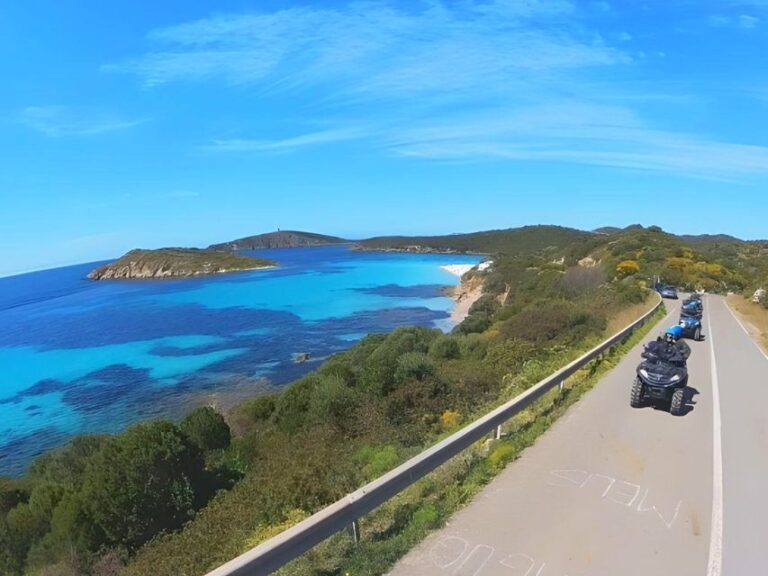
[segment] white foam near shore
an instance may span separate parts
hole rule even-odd
[[[450,265],[444,265],[440,267],[442,269],[450,273],[459,277],[463,276],[467,272],[472,269],[476,265],[470,264],[452,264]]]

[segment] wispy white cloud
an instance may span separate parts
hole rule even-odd
[[[499,158],[516,160],[553,161],[675,173],[703,179],[730,179],[768,172],[768,147],[724,143],[690,134],[651,129],[645,126],[642,120],[628,109],[586,106],[579,103],[562,103],[531,109],[510,111],[498,110],[487,114],[484,119],[470,118],[445,124],[438,122],[416,127],[388,144],[394,152],[407,156],[436,159]]]
[[[739,28],[747,30],[753,29],[759,26],[761,22],[761,18],[748,14],[727,15],[721,14],[716,14],[708,17],[708,23],[712,26],[718,28]]]
[[[738,20],[740,27],[748,29],[755,28],[760,22],[760,18],[750,15],[746,14],[742,14],[738,16]]]
[[[656,85],[622,87],[621,79],[627,77],[636,59],[626,50],[633,35],[625,31],[609,41],[589,24],[588,15],[613,10],[605,2],[577,3],[564,0],[463,0],[456,2],[424,0],[404,9],[383,1],[355,2],[336,9],[306,6],[268,12],[222,15],[155,30],[148,35],[149,51],[135,58],[106,68],[137,74],[148,87],[177,82],[217,81],[292,101],[317,113],[304,131],[278,137],[259,128],[212,141],[201,148],[222,153],[274,153],[355,140],[396,155],[432,159],[498,159],[565,162],[667,172],[699,178],[737,178],[768,171],[768,148],[718,141],[708,136],[664,130],[638,112],[651,101],[672,106],[689,96],[675,92],[668,94]],[[667,56],[661,49],[635,54],[646,61]],[[738,17],[727,25],[750,26],[749,18]],[[746,6],[735,13],[749,16]]]
[[[84,136],[101,134],[133,127],[146,121],[142,119],[127,120],[105,112],[59,106],[30,106],[23,109],[19,116],[19,121],[30,128],[51,137],[70,136]]]
[[[524,2],[513,0],[467,0],[452,5],[435,1],[416,3],[414,10],[400,10],[382,2],[355,2],[342,9],[292,8],[269,13],[224,15],[152,31],[148,36],[155,48],[137,59],[107,68],[131,71],[141,76],[149,86],[175,81],[220,78],[232,83],[258,83],[262,89],[289,90],[318,85],[330,86],[342,95],[363,94],[385,98],[404,97],[466,90],[476,92],[479,86],[519,84],[526,76],[624,62],[629,57],[607,45],[592,32],[581,29],[574,5],[562,0],[535,0]],[[554,31],[539,25],[545,21],[549,26],[566,22],[570,25]]]
[[[370,137],[373,133],[371,128],[346,128],[318,131],[282,139],[274,140],[240,139],[225,139],[215,140],[201,148],[205,150],[224,152],[248,152],[287,151],[308,146],[360,139]]]

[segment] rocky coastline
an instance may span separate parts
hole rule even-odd
[[[116,261],[94,270],[87,275],[90,280],[135,280],[185,278],[272,268],[277,265],[273,261],[205,250],[172,248],[153,250],[132,250]]]

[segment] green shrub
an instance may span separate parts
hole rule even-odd
[[[372,391],[381,396],[387,396],[397,381],[395,374],[399,367],[399,359],[407,353],[417,353],[426,354],[432,341],[442,334],[437,330],[429,330],[421,328],[399,328],[387,337],[378,345],[362,363],[362,380],[364,388]]]
[[[75,437],[63,447],[43,455],[33,462],[29,471],[29,478],[36,483],[41,481],[55,483],[73,489],[80,485],[88,460],[101,447],[107,436],[87,435]]]
[[[490,318],[499,310],[500,304],[496,296],[490,293],[488,294],[484,294],[476,301],[472,304],[469,310],[469,315],[471,315],[479,312],[483,312]]]
[[[19,503],[25,502],[29,499],[30,489],[30,484],[28,481],[5,478],[0,478],[0,519],[11,509]]]
[[[433,528],[439,524],[440,516],[438,509],[434,503],[427,503],[417,509],[413,514],[411,520],[412,527],[418,530],[423,530]]]
[[[295,433],[305,425],[311,399],[319,381],[319,377],[315,374],[311,374],[289,386],[279,395],[275,407],[274,416],[281,430],[290,433]]]
[[[486,312],[481,311],[468,315],[454,330],[464,334],[481,333],[488,329],[491,324],[491,320]]]
[[[82,500],[87,508],[87,515],[102,534],[106,545],[120,545],[133,550],[164,530],[174,530],[192,517],[199,497],[198,488],[203,477],[203,463],[197,449],[175,425],[166,421],[154,421],[133,426],[119,436],[107,439],[89,461],[83,480]]]
[[[398,452],[397,447],[391,444],[383,445],[366,445],[362,447],[355,453],[354,458],[357,465],[361,467],[363,475],[367,480],[372,480],[378,477],[392,469],[399,463],[400,459]]]
[[[626,279],[615,284],[615,289],[619,299],[619,302],[627,304],[638,304],[644,302],[648,296],[648,290],[636,282],[631,279]]]
[[[207,406],[197,408],[185,416],[180,425],[180,429],[191,441],[194,445],[202,451],[220,450],[229,446],[231,439],[231,431],[223,416],[215,411],[212,407]]]
[[[490,466],[496,469],[501,469],[509,462],[513,460],[517,455],[519,451],[514,445],[507,443],[499,443],[493,448],[488,457],[488,461]]]
[[[342,431],[349,431],[354,424],[353,417],[359,402],[359,393],[354,389],[349,387],[339,376],[321,376],[319,381],[313,390],[308,409],[310,422],[319,423],[327,423]]]
[[[277,402],[278,394],[268,394],[248,400],[238,406],[238,411],[246,416],[253,421],[266,421],[272,416],[275,411]]]
[[[536,343],[546,342],[554,339],[567,330],[570,324],[570,319],[575,310],[575,306],[567,301],[556,301],[552,302],[541,302],[530,306],[501,324],[501,333],[507,338],[525,340]]]
[[[487,341],[477,334],[458,335],[461,357],[470,360],[481,360],[485,357],[487,350]]]
[[[435,339],[430,346],[429,351],[429,355],[433,358],[440,360],[455,359],[460,357],[461,351],[458,339],[452,336],[444,335]]]
[[[427,377],[435,374],[435,365],[426,354],[419,352],[409,352],[400,356],[397,361],[397,367],[395,373],[395,380],[401,383],[410,379],[423,380]]]

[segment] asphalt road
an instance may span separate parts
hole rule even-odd
[[[737,576],[768,575],[768,360],[731,314],[721,297],[705,297],[705,342],[690,342],[688,413],[677,418],[653,406],[634,410],[629,405],[629,392],[642,346],[631,351],[619,365],[469,505],[405,557],[390,573],[394,576],[688,576]],[[677,321],[678,303],[666,301],[670,313],[651,336]]]

